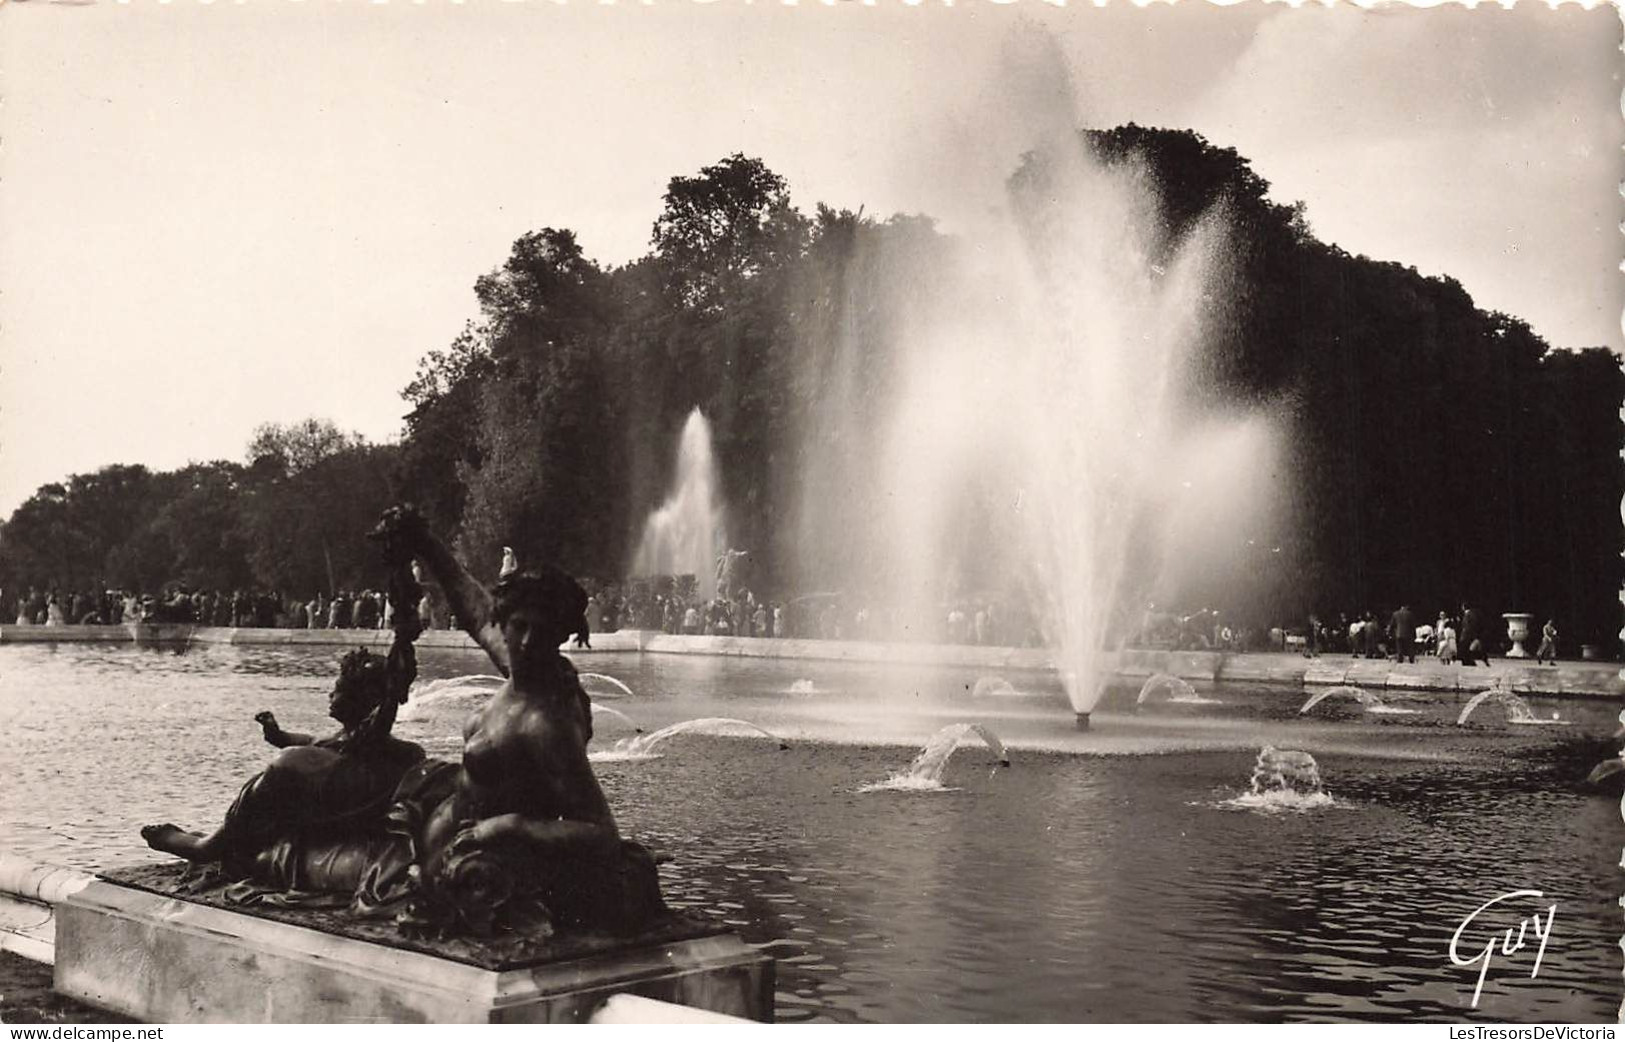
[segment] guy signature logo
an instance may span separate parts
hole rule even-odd
[[[1450,962],[1459,967],[1478,966],[1478,977],[1471,1004],[1476,1009],[1493,956],[1497,950],[1508,957],[1539,939],[1530,978],[1536,978],[1555,921],[1556,903],[1549,904],[1544,916],[1538,911],[1531,916],[1518,921],[1516,928],[1508,927],[1499,933],[1479,918],[1490,909],[1505,902],[1523,898],[1544,898],[1540,890],[1518,890],[1490,899],[1464,918],[1452,937],[1449,950]],[[1487,934],[1480,948],[1477,937]],[[1465,947],[1463,935],[1469,935]],[[1471,957],[1463,957],[1463,952],[1471,953]]]

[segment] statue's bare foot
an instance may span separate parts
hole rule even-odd
[[[173,824],[166,824],[142,826],[140,833],[149,846],[154,849],[188,859],[194,856],[200,837],[184,830]]]

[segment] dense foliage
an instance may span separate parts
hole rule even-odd
[[[756,160],[737,155],[670,182],[646,257],[614,270],[594,264],[567,230],[547,228],[521,236],[502,265],[476,282],[480,315],[446,351],[431,353],[404,394],[411,409],[400,447],[372,447],[323,427],[262,430],[246,465],[207,463],[167,475],[120,466],[43,487],[11,517],[0,540],[0,583],[157,585],[167,580],[226,587],[255,583],[299,593],[364,583],[366,521],[400,489],[483,571],[494,574],[502,544],[590,577],[620,577],[643,519],[667,489],[678,429],[696,405],[713,423],[732,544],[752,549],[749,584],[768,595],[818,589],[832,554],[864,552],[807,538],[809,526],[852,532],[869,523],[842,491],[871,474],[866,446],[839,441],[881,420],[892,337],[937,295],[956,291],[949,271],[965,246],[920,217],[873,218],[820,205],[810,218],[792,207],[784,180]],[[1300,623],[1307,612],[1390,610],[1403,601],[1425,612],[1469,599],[1484,610],[1556,613],[1567,638],[1611,642],[1619,616],[1622,370],[1607,349],[1556,350],[1516,317],[1479,310],[1456,281],[1348,253],[1315,239],[1302,207],[1277,204],[1247,160],[1192,133],[1127,126],[1084,136],[1105,163],[1135,163],[1160,199],[1169,244],[1205,215],[1219,215],[1230,231],[1218,293],[1227,300],[1187,392],[1193,404],[1264,403],[1285,420],[1287,515],[1272,583],[1184,590],[1191,609],[1206,604],[1258,621]],[[1014,173],[1016,187],[1047,175],[1031,156]]]
[[[248,466],[228,461],[194,464],[173,472],[152,472],[141,466],[113,466],[43,487],[15,511],[0,535],[0,580],[9,599],[31,587],[68,593],[114,589],[159,593],[176,583],[192,590],[270,589],[291,596],[377,585],[378,564],[364,537],[389,502],[400,450],[392,446],[372,446],[326,421],[312,420],[288,426],[264,425],[254,433]]]

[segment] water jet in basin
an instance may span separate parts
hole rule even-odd
[[[1480,693],[1467,702],[1458,717],[1457,724],[1463,726],[1477,708],[1487,701],[1493,700],[1502,706],[1506,715],[1506,723],[1510,725],[1537,726],[1566,726],[1570,721],[1562,720],[1555,712],[1550,719],[1537,718],[1526,700],[1498,685]]]
[[[1416,715],[1418,710],[1387,705],[1379,696],[1356,686],[1346,685],[1338,685],[1312,695],[1299,710],[1299,715],[1306,714],[1322,701],[1335,696],[1345,696],[1352,697],[1361,704],[1368,713],[1392,715]]]
[[[634,760],[649,759],[659,755],[655,750],[677,736],[686,734],[727,735],[747,731],[770,738],[777,743],[781,751],[790,749],[785,739],[751,722],[733,718],[717,718],[713,717],[689,720],[674,724],[651,733],[618,740],[613,748],[605,753],[593,754],[591,758],[595,760]]]
[[[1137,706],[1153,700],[1152,696],[1160,692],[1165,694],[1163,701],[1184,705],[1223,705],[1222,700],[1206,698],[1198,694],[1189,682],[1167,673],[1157,673],[1146,680],[1142,686],[1136,701]]]
[[[614,687],[627,697],[635,694],[630,687],[620,680],[610,675],[591,672],[578,672],[578,678],[583,681],[590,680],[602,681]]]
[[[859,791],[866,792],[889,790],[942,790],[941,778],[954,751],[966,740],[972,737],[979,739],[997,758],[999,766],[1008,767],[1010,763],[1007,751],[1002,741],[991,730],[980,724],[959,723],[946,726],[933,735],[907,769],[882,782],[864,786]]]

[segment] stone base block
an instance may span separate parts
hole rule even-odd
[[[1188,680],[1202,679],[1213,680],[1219,675],[1224,656],[1215,652],[1193,651],[1177,651],[1169,654],[1167,671],[1173,675]]]
[[[1332,686],[1345,684],[1348,673],[1347,662],[1327,663],[1317,660],[1305,668],[1303,681],[1307,685],[1328,685]]]
[[[1224,660],[1219,678],[1220,682],[1266,682],[1271,679],[1269,662],[1262,656],[1253,656],[1237,655]]]
[[[503,970],[490,969],[137,890],[98,880],[63,901],[57,908],[55,988],[65,995],[151,1023],[381,1022],[386,1023],[584,1023],[612,994],[627,993],[760,1021],[772,1020],[773,963],[734,935],[724,933]]]
[[[1442,671],[1414,672],[1403,672],[1395,671],[1388,674],[1382,686],[1389,689],[1435,690],[1449,685]]]

